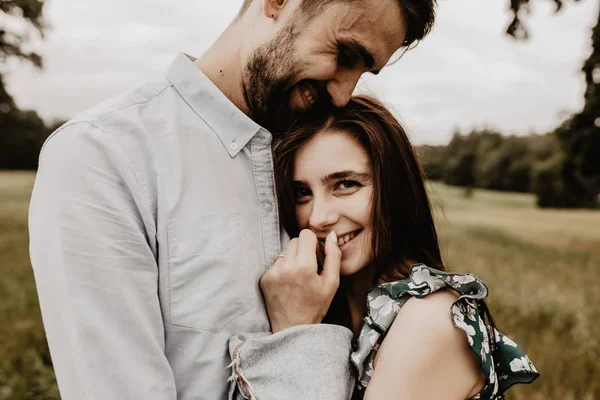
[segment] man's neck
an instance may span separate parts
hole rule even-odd
[[[249,114],[249,109],[243,93],[242,82],[243,57],[242,56],[242,43],[239,39],[241,37],[239,31],[241,27],[235,22],[227,28],[210,48],[200,57],[194,62],[200,69],[235,106],[247,115]]]

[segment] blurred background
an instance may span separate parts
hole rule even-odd
[[[596,289],[600,275],[600,36],[598,0],[440,0],[436,26],[428,38],[377,77],[364,76],[356,90],[376,94],[388,104],[409,131],[428,177],[444,256],[451,269],[476,273],[491,287],[490,307],[500,328],[525,348],[543,376],[532,385],[511,389],[508,399],[600,399],[600,290]],[[178,51],[200,56],[234,17],[242,0],[199,1],[131,0],[0,0],[0,399],[59,399],[43,328],[28,253],[27,212],[39,151],[46,137],[65,120],[115,94],[162,75]]]

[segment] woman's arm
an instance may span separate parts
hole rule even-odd
[[[352,331],[344,327],[325,324],[313,324],[296,326],[282,330],[274,334],[239,334],[230,338],[229,347],[232,363],[232,370],[229,400],[255,399],[266,400],[281,400],[285,399],[304,400],[347,400],[351,398],[355,382],[353,371],[348,355],[351,350]]]
[[[418,399],[423,400],[465,400],[475,395],[484,387],[485,378],[479,367],[479,361],[470,349],[465,333],[454,326],[451,319],[450,309],[457,296],[454,292],[440,291],[421,299],[412,298],[402,307],[383,342],[375,358],[375,368],[365,394],[365,400],[395,399],[400,400]]]

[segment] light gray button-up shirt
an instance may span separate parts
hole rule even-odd
[[[269,324],[257,282],[279,252],[281,244],[275,194],[270,135],[233,105],[183,53],[176,58],[162,80],[142,86],[102,104],[67,123],[50,137],[43,148],[30,208],[30,249],[44,322],[63,399],[213,399],[226,398],[229,358],[227,340],[233,333],[269,331]]]

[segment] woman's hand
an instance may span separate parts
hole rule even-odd
[[[337,237],[333,231],[327,236],[324,247],[325,255],[322,273],[318,273],[317,251],[319,244],[316,236],[312,231],[304,229],[297,238],[292,239],[287,249],[275,261],[273,265],[263,276],[260,281],[260,287],[263,293],[273,333],[293,326],[320,323],[326,314],[339,284],[340,263],[342,254],[337,243]]]

